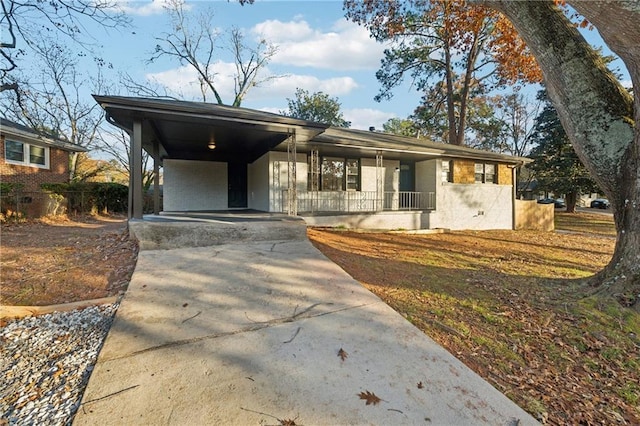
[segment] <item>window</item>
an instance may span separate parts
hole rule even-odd
[[[442,163],[442,182],[453,182],[453,165],[451,160],[443,160]]]
[[[496,183],[496,164],[491,164],[475,163],[475,183]]]
[[[346,191],[355,191],[359,189],[359,161],[354,159],[346,159]]]
[[[39,167],[42,168],[48,168],[49,162],[49,148],[24,143],[16,141],[5,140],[5,159],[8,163]]]
[[[30,152],[29,161],[32,164],[36,164],[42,166],[46,166],[46,159],[45,148],[37,146],[29,145]]]
[[[6,140],[5,143],[5,159],[9,161],[24,162],[24,145],[19,142]]]
[[[323,191],[356,191],[360,189],[360,163],[358,159],[348,159],[332,157],[323,157],[320,166],[320,189]],[[309,178],[313,172],[311,169]]]

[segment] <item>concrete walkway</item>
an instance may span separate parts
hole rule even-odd
[[[303,232],[290,232],[292,227],[304,228],[303,222],[282,222],[287,240],[272,239],[274,223],[221,222],[216,225],[254,234],[255,241],[211,246],[141,251],[133,278],[95,367],[74,423],[78,425],[168,424],[179,425],[280,425],[292,420],[298,425],[377,424],[482,425],[529,425],[536,421],[313,248]],[[370,404],[358,394],[370,392],[381,400]],[[268,228],[265,239],[261,240],[260,228]],[[337,355],[342,348],[344,359]]]

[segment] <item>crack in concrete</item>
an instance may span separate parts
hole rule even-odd
[[[191,344],[213,339],[256,331],[279,325],[293,322],[297,320],[315,318],[327,315],[364,307],[384,302],[374,302],[351,306],[315,314],[308,314],[312,309],[321,305],[333,305],[333,303],[316,303],[311,305],[298,313],[295,313],[296,307],[293,315],[262,322],[256,322],[254,325],[237,330],[227,332],[223,332],[165,343],[140,350],[127,354],[116,357],[99,360],[99,362],[107,362],[132,357],[154,351],[172,348]]]

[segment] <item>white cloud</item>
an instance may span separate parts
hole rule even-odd
[[[255,101],[256,99],[275,98],[283,100],[288,97],[292,98],[297,88],[302,88],[312,93],[321,91],[335,97],[346,95],[359,86],[354,79],[348,76],[323,79],[309,75],[287,75],[282,77],[269,80],[250,90],[245,99]],[[181,67],[158,72],[146,74],[146,78],[163,86],[187,99],[201,99],[200,85],[195,71],[189,64]],[[233,63],[218,61],[213,67],[216,88],[225,102],[230,102],[235,95],[234,90],[234,76],[236,69]],[[262,77],[272,75],[268,69],[263,69]],[[213,93],[208,93],[209,99],[213,99]]]
[[[165,7],[169,2],[169,0],[153,0],[141,4],[139,1],[120,0],[118,8],[127,14],[142,16],[147,16],[164,13]],[[186,10],[190,10],[191,6],[185,3],[182,7]]]
[[[397,116],[396,114],[368,108],[357,108],[355,109],[345,109],[343,113],[345,120],[350,121],[352,129],[368,130],[372,125],[377,130],[382,130],[382,125],[389,119]]]
[[[384,46],[371,39],[366,29],[343,18],[334,23],[331,31],[323,32],[311,28],[307,22],[303,20],[284,22],[277,20],[268,20],[254,26],[251,32],[257,36],[268,40],[278,47],[278,51],[272,60],[272,63],[337,70],[377,69],[383,54]]]
[[[146,74],[145,77],[149,80],[157,83],[167,88],[171,91],[179,94],[186,99],[191,99],[202,100],[201,88],[196,71],[189,65],[185,65],[180,67],[159,72]],[[224,101],[230,103],[235,95],[234,92],[234,83],[233,76],[235,72],[235,68],[234,64],[220,61],[214,64],[212,69],[215,74],[214,80],[216,89]],[[214,95],[209,91],[207,95],[209,100],[214,100]]]
[[[333,97],[337,97],[348,94],[359,86],[352,77],[338,77],[323,79],[309,75],[297,75],[293,74],[272,80],[255,89],[254,90],[256,97],[279,97],[281,98],[293,96],[297,88],[306,90],[312,93],[320,91],[325,93]]]

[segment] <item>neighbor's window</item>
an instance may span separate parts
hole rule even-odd
[[[354,191],[359,190],[360,186],[360,165],[358,159],[347,159],[331,157],[323,157],[321,164],[321,191],[341,191],[345,190]]]
[[[8,161],[20,162],[24,162],[24,144],[15,141],[5,140],[5,159]]]
[[[46,165],[46,152],[44,147],[30,145],[29,148],[30,154],[29,159],[29,163],[44,166]]]
[[[443,160],[442,163],[442,182],[453,182],[453,165],[451,160]]]
[[[49,161],[49,148],[32,145],[16,141],[6,140],[5,143],[5,160],[9,163],[18,164],[43,168],[47,168]]]
[[[479,163],[475,163],[475,183],[496,183],[496,165],[494,164]]]

